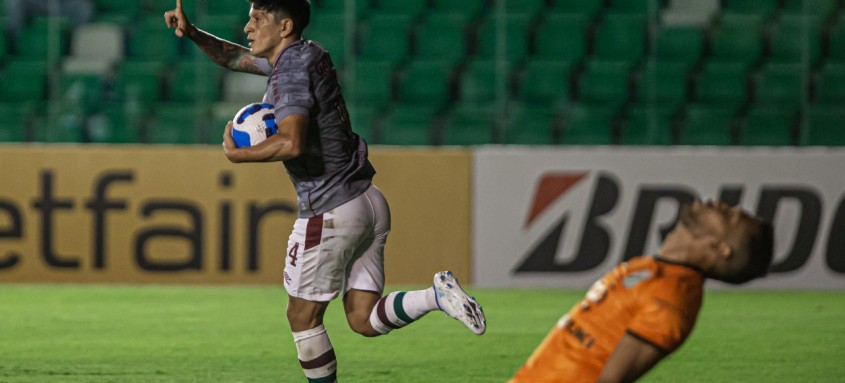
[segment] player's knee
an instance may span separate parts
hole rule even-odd
[[[369,322],[369,317],[363,318],[351,316],[347,318],[351,330],[356,333],[366,337],[373,337],[381,335],[380,333],[374,330]]]

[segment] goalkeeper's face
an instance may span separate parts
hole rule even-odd
[[[250,54],[256,57],[261,57],[272,61],[280,50],[282,46],[283,39],[284,25],[282,21],[277,19],[275,14],[252,7],[249,13],[250,18],[244,29],[249,41]]]

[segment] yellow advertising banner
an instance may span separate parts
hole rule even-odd
[[[34,145],[30,146],[0,146],[0,283],[110,283],[281,284],[285,247],[296,216],[296,195],[282,164],[230,164],[217,146],[72,146]],[[389,200],[393,221],[385,258],[387,283],[430,283],[434,272],[448,268],[469,281],[470,274],[470,213],[471,151],[460,149],[407,149],[373,148],[370,158],[378,172],[374,181]]]

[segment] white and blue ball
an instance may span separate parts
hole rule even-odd
[[[265,103],[255,103],[244,106],[236,115],[233,121],[232,137],[237,147],[239,148],[255,146],[278,132],[277,126],[274,113],[274,105]]]

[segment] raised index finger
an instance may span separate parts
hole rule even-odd
[[[182,10],[182,0],[177,0],[176,3],[176,7],[177,11],[181,12]]]

